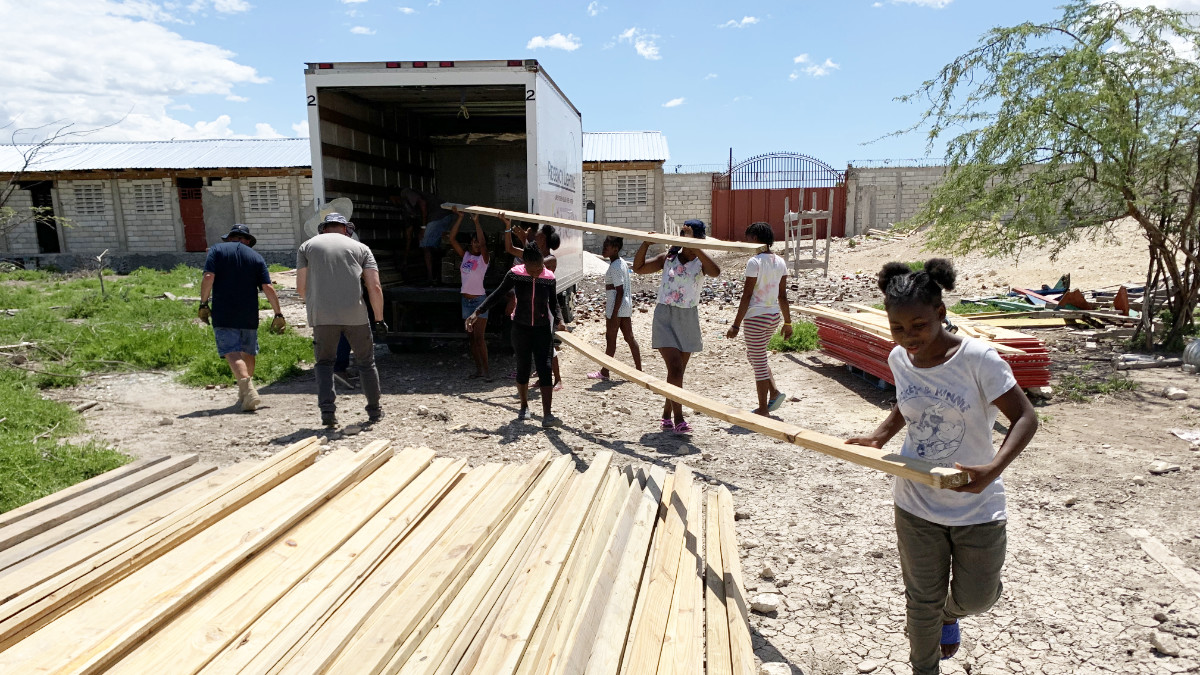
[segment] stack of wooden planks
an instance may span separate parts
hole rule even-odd
[[[891,338],[890,325],[883,310],[861,305],[853,305],[853,313],[820,306],[797,306],[792,310],[811,317],[817,326],[822,350],[849,365],[894,384],[887,357],[895,345]],[[948,315],[961,334],[988,342],[1010,366],[1019,385],[1023,388],[1046,386],[1050,383],[1049,352],[1044,343],[1037,337],[1006,328],[993,326],[958,315]]]
[[[0,517],[6,567],[0,573],[0,672],[123,673],[445,673],[528,674],[753,673],[754,665],[730,493],[725,487],[709,488],[688,469],[617,470],[610,452],[600,452],[582,473],[572,457],[543,454],[524,464],[467,467],[464,461],[440,458],[424,448],[393,452],[388,441],[375,441],[359,451],[335,451],[317,462],[317,441],[310,439],[285,448],[267,461],[217,470],[196,465],[195,456],[133,464]]]

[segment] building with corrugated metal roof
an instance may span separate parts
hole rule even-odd
[[[666,138],[659,131],[628,131],[624,132],[584,132],[583,138],[584,199],[589,218],[594,221],[616,226],[647,231],[658,228],[662,232],[665,210],[663,164],[670,157]],[[601,237],[589,234],[585,238],[585,248],[598,251]]]
[[[309,139],[283,139],[234,139],[134,142],[80,142],[39,146],[19,145],[0,146],[0,185],[14,179],[18,187],[6,205],[21,211],[40,206],[38,217],[21,225],[0,240],[5,255],[20,256],[57,253],[95,255],[107,249],[112,254],[173,254],[204,251],[238,222],[247,224],[258,241],[256,248],[261,251],[292,252],[303,236],[302,223],[313,212]]]
[[[247,224],[258,240],[257,249],[270,259],[285,262],[305,236],[302,225],[314,213],[310,148],[307,138],[281,139],[228,139],[136,142],[80,142],[42,146],[0,145],[0,187],[12,178],[19,186],[6,205],[24,211],[39,206],[42,214],[0,237],[0,257],[25,257],[46,254],[72,254],[88,259],[107,249],[113,258],[155,255],[153,262],[139,257],[134,263],[167,266],[205,251],[238,222]],[[662,229],[691,216],[709,220],[710,174],[666,174],[662,168],[670,156],[665,136],[656,131],[588,132],[583,134],[584,199],[591,220],[643,230]],[[588,234],[584,245],[598,252],[599,239]]]

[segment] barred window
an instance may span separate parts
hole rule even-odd
[[[164,188],[162,183],[157,182],[153,183],[133,183],[134,209],[136,213],[163,213],[167,211]]]
[[[617,176],[617,205],[644,205],[648,203],[647,177],[642,175]]]
[[[104,215],[105,209],[102,185],[76,185],[74,188],[75,210],[77,215],[83,216],[88,215]]]
[[[280,204],[277,182],[271,180],[250,180],[248,184],[247,191],[249,203],[248,210],[254,212],[267,212],[279,210]]]

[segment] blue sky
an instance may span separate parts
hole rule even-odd
[[[736,3],[606,0],[565,2],[430,0],[0,0],[0,24],[21,27],[22,39],[0,42],[0,118],[27,127],[67,118],[88,126],[124,121],[92,138],[151,140],[169,138],[294,135],[306,134],[302,70],[305,61],[445,60],[537,58],[583,113],[584,131],[661,130],[669,140],[673,164],[724,164],[732,147],[735,159],[780,149],[803,152],[841,168],[849,160],[924,157],[926,140],[920,133],[863,144],[916,121],[919,107],[894,102],[959,54],[971,48],[989,27],[1057,17],[1056,2],[1043,0],[779,0]],[[1162,0],[1181,9],[1200,11],[1200,0]]]

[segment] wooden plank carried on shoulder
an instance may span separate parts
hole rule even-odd
[[[326,459],[321,471],[304,472],[288,481],[287,489],[271,491],[109,588],[0,655],[0,665],[16,672],[44,670],[57,672],[100,673],[161,624],[227,577],[234,569],[338,493],[371,473],[391,456],[389,441],[376,441],[357,453],[346,451]]]
[[[198,671],[283,595],[303,579],[316,566],[355,535],[378,514],[382,516],[384,507],[429,467],[433,458],[433,450],[410,448],[397,455],[358,484],[337,497],[279,538],[271,547],[249,561],[209,594],[187,608],[109,669],[109,675],[155,673],[192,673]]]
[[[755,414],[691,392],[637,370],[587,344],[583,339],[568,332],[559,331],[555,335],[563,342],[611,371],[652,391],[708,415],[774,438],[873,469],[939,488],[951,488],[966,484],[968,476],[965,472],[936,465],[928,461],[906,457],[880,449],[846,444],[842,439],[808,430],[776,419]]]
[[[140,488],[128,492],[119,498],[96,508],[80,514],[61,524],[0,552],[0,570],[36,563],[51,552],[69,544],[82,535],[148,503],[215,471],[217,467],[213,465],[194,465],[171,473]]]
[[[721,558],[724,571],[724,588],[728,622],[732,669],[733,675],[752,675],[755,671],[755,660],[749,628],[748,605],[734,526],[735,522],[732,495],[723,484],[717,490],[718,498],[719,536],[721,540]]]
[[[676,586],[681,552],[684,548],[685,537],[692,491],[693,474],[689,468],[681,464],[676,467],[674,484],[663,528],[663,546],[656,551],[645,593],[640,595],[638,602],[642,609],[640,619],[632,629],[633,641],[622,661],[628,665],[626,672],[630,675],[653,675],[659,666]]]
[[[483,562],[437,620],[436,625],[414,646],[407,660],[392,659],[387,672],[398,672],[402,675],[428,675],[452,672],[467,652],[470,645],[520,566],[541,528],[552,512],[552,506],[568,483],[569,476],[575,471],[571,457],[561,456],[547,467],[527,494],[517,513],[492,544]]]
[[[167,460],[170,456],[164,455],[157,457],[137,460],[46,496],[40,499],[10,510],[0,515],[0,533],[9,526],[42,511],[78,497],[88,492],[143,470],[153,465]]]
[[[26,540],[41,534],[78,516],[94,510],[129,493],[194,464],[198,461],[198,455],[191,454],[169,458],[165,461],[152,464],[141,470],[82,493],[29,516],[16,523],[0,528],[0,551],[8,549]]]
[[[318,452],[317,439],[313,437],[294,444],[249,470],[216,491],[208,493],[94,556],[80,562],[14,597],[5,597],[0,606],[0,651],[5,649],[50,621],[148,564],[208,527],[282,483],[314,462]]]
[[[538,223],[599,234],[620,236],[625,239],[648,241],[661,244],[730,252],[740,252],[752,255],[764,251],[767,247],[760,244],[745,242],[731,242],[709,237],[702,239],[663,234],[582,221],[571,220],[556,217],[477,206],[449,203],[444,203],[443,208],[449,209],[457,207],[460,212],[497,217],[503,213],[512,220]]]
[[[339,603],[370,574],[387,555],[401,544],[463,476],[465,461],[438,458],[410,485],[385,506],[383,510],[276,602],[269,609],[243,630],[204,667],[204,673],[266,672],[301,639],[312,621],[318,621],[331,608]]]

